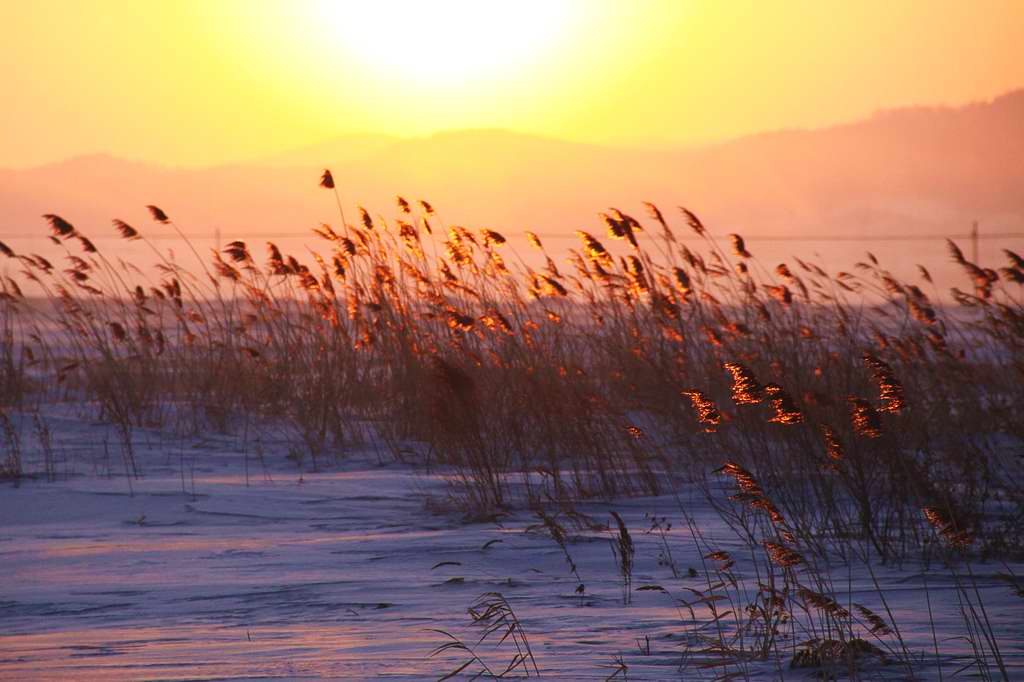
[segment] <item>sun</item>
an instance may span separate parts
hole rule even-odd
[[[428,135],[441,130],[483,127],[512,127],[524,117],[556,118],[564,115],[551,101],[564,99],[595,60],[594,50],[579,51],[580,43],[599,35],[603,13],[593,7],[604,0],[308,0],[220,0],[213,2],[193,1],[188,10],[196,48],[187,53],[203,71],[226,74],[216,89],[230,95],[225,108],[236,111],[259,109],[265,138],[289,136],[304,140],[333,136],[341,132],[384,132],[397,135]],[[242,92],[255,93],[244,103],[231,97]]]
[[[371,73],[378,81],[403,82],[430,87],[459,87],[483,80],[493,81],[535,67],[546,59],[568,30],[575,6],[572,2],[525,0],[507,3],[482,0],[376,0],[360,2],[340,2],[336,0],[317,0],[303,6],[312,32],[318,40],[327,41],[345,62]]]

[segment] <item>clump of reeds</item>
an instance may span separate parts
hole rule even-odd
[[[467,655],[467,659],[443,675],[441,679],[448,679],[458,675],[475,664],[479,669],[477,677],[485,675],[493,679],[519,673],[529,677],[533,674],[539,677],[540,673],[527,636],[514,610],[505,597],[497,592],[487,592],[478,597],[468,609],[473,625],[481,629],[481,633],[475,645],[470,645],[445,630],[431,629],[445,637],[447,641],[438,646],[429,654],[430,658],[452,652],[460,652]],[[509,642],[514,651],[512,656],[503,669],[491,668],[476,650],[487,640],[495,640],[498,645]]]
[[[969,262],[954,244],[949,250],[974,289],[951,293],[965,315],[951,316],[924,291],[932,277],[922,268],[921,282],[899,281],[870,254],[850,272],[831,273],[809,260],[764,267],[739,235],[728,236],[726,249],[692,210],[680,208],[684,239],[670,217],[651,203],[644,207],[656,230],[618,208],[605,211],[562,261],[533,231],[522,236],[536,261],[521,257],[510,233],[445,224],[430,201],[396,198],[394,219],[359,208],[356,224],[347,224],[335,176],[326,170],[319,182],[335,196],[338,222],[313,226],[318,247],[290,254],[270,242],[264,260],[245,241],[233,240],[205,258],[185,239],[197,262],[181,264],[150,243],[144,230],[118,218],[111,234],[155,253],[158,265],[147,274],[108,260],[101,243],[55,212],[43,217],[58,254],[23,254],[3,243],[0,254],[23,269],[22,277],[0,279],[0,310],[7,333],[0,344],[0,387],[5,405],[22,399],[27,368],[53,380],[30,386],[39,399],[81,400],[120,426],[128,473],[140,473],[130,448],[132,429],[153,425],[187,429],[226,428],[235,415],[280,419],[314,468],[346,453],[370,422],[396,455],[451,467],[452,496],[475,514],[519,503],[571,506],[575,501],[657,491],[667,479],[695,476],[727,458],[753,463],[773,486],[773,509],[804,537],[839,537],[857,527],[885,555],[907,552],[922,541],[916,510],[957,494],[968,518],[980,518],[993,507],[992,480],[1010,497],[1021,494],[1019,478],[993,475],[1004,457],[984,434],[1024,438],[1015,407],[1024,397],[1011,362],[1024,346],[1024,312],[1016,294],[1021,266],[1014,252],[1001,270]],[[153,221],[183,234],[162,207],[148,206]],[[31,312],[25,285],[47,298]],[[923,465],[905,454],[911,450],[930,453]],[[595,237],[598,228],[612,236],[607,244]],[[1015,531],[1006,546],[1021,544]],[[746,409],[763,402],[770,411]]]

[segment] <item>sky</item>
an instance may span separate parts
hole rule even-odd
[[[409,137],[456,129],[497,128],[596,144],[652,146],[698,144],[774,129],[822,127],[863,118],[880,109],[917,105],[956,105],[986,99],[1024,85],[1024,1],[936,0],[733,2],[670,0],[519,0],[515,2],[267,0],[61,0],[35,3],[0,0],[3,22],[0,44],[0,167],[29,167],[94,152],[179,166],[202,166],[255,159],[346,135],[373,133]]]

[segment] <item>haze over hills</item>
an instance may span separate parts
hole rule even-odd
[[[209,235],[218,227],[225,239],[304,234],[319,222],[338,222],[333,197],[316,186],[321,169],[331,167],[346,207],[363,204],[373,212],[393,216],[395,195],[431,200],[446,221],[515,232],[526,229],[547,233],[568,233],[581,228],[599,230],[594,213],[611,205],[641,215],[640,201],[653,200],[667,210],[681,204],[692,208],[719,232],[739,231],[746,235],[871,234],[963,231],[976,218],[990,231],[1024,231],[1024,89],[984,102],[958,108],[917,108],[886,111],[860,122],[817,130],[771,132],[697,148],[649,150],[584,145],[497,130],[457,131],[410,140],[376,135],[352,136],[253,162],[206,168],[175,168],[96,155],[29,169],[0,171],[0,236],[12,243],[45,233],[41,213],[58,213],[94,236],[110,231],[110,218],[119,217],[158,235],[163,229],[150,223],[144,205],[159,204],[190,234]]]

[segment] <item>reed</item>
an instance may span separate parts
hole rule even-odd
[[[970,263],[953,243],[949,249],[971,286],[949,293],[954,305],[940,304],[927,268],[918,282],[898,281],[870,253],[849,271],[832,272],[800,258],[773,267],[759,262],[740,234],[727,235],[725,249],[695,213],[683,207],[681,226],[652,204],[644,205],[654,229],[615,207],[600,213],[595,221],[613,240],[604,244],[595,231],[579,230],[580,244],[560,262],[533,232],[522,236],[527,258],[508,234],[444,224],[430,201],[399,198],[394,220],[359,210],[359,224],[348,225],[332,174],[325,170],[320,184],[334,194],[341,223],[313,229],[320,246],[298,255],[237,240],[204,258],[189,244],[199,266],[184,266],[153,247],[144,230],[115,219],[114,235],[157,252],[158,264],[149,273],[107,257],[83,231],[56,213],[43,216],[59,256],[25,255],[4,244],[0,252],[21,267],[20,279],[4,278],[0,295],[0,395],[8,406],[63,399],[93,406],[124,433],[126,471],[139,474],[130,449],[132,429],[155,426],[185,432],[227,428],[238,416],[279,420],[311,468],[324,466],[364,440],[367,424],[399,457],[447,467],[453,501],[479,515],[519,504],[541,506],[670,490],[680,479],[698,480],[724,460],[754,472],[767,494],[749,498],[782,537],[817,538],[816,551],[857,533],[888,559],[919,551],[929,538],[920,508],[947,509],[969,522],[980,552],[1021,551],[1024,523],[996,523],[995,500],[1024,500],[1021,475],[999,438],[1020,442],[1024,329],[1019,256],[1010,251],[1002,269]],[[159,206],[148,207],[155,222],[183,232]]]
[[[585,589],[562,522],[581,504],[677,491],[685,481],[699,486],[751,559],[705,541],[688,520],[706,583],[680,597],[661,585],[632,586],[637,548],[625,518],[612,511],[611,542],[625,606],[640,589],[665,593],[692,624],[686,654],[744,675],[750,662],[776,657],[794,667],[855,672],[873,660],[913,665],[880,590],[876,606],[842,601],[820,563],[831,559],[885,563],[937,557],[954,565],[964,624],[982,677],[1007,676],[998,641],[970,573],[971,560],[1024,554],[1024,518],[1007,510],[1024,506],[1024,478],[1014,451],[1024,440],[1024,302],[1024,259],[1009,250],[1002,266],[971,263],[953,242],[948,249],[967,281],[942,299],[926,267],[914,281],[898,280],[870,253],[846,271],[830,272],[812,261],[762,264],[738,233],[722,240],[688,207],[675,218],[646,203],[647,224],[613,207],[598,214],[567,255],[553,254],[534,232],[518,235],[445,223],[431,202],[397,197],[392,219],[359,208],[357,224],[349,224],[332,174],[325,170],[319,183],[333,194],[340,223],[315,226],[316,246],[301,254],[236,240],[203,257],[161,208],[148,206],[154,222],[175,229],[198,262],[185,266],[157,249],[142,229],[114,219],[116,237],[157,253],[151,272],[111,259],[81,229],[55,213],[43,216],[56,255],[23,254],[0,242],[0,254],[21,272],[0,280],[0,409],[5,451],[0,477],[17,481],[26,474],[19,429],[8,413],[54,402],[75,403],[118,427],[126,479],[143,474],[132,439],[140,427],[192,433],[260,420],[282,426],[296,467],[327,468],[366,441],[386,444],[396,459],[435,468],[449,480],[449,502],[471,518],[489,518],[513,507],[530,507],[562,553],[582,603]],[[506,598],[491,592],[469,610],[484,636],[474,646],[448,633],[434,654],[463,654],[448,676],[472,671],[491,676],[540,673],[520,623]],[[687,580],[676,566],[667,519],[653,516],[651,528],[675,580]],[[504,669],[483,660],[476,646],[490,636],[516,649]],[[35,421],[45,475],[55,477],[54,455],[45,421]],[[757,575],[756,586],[737,577],[743,565]],[[620,658],[611,675],[625,677],[628,667]]]

